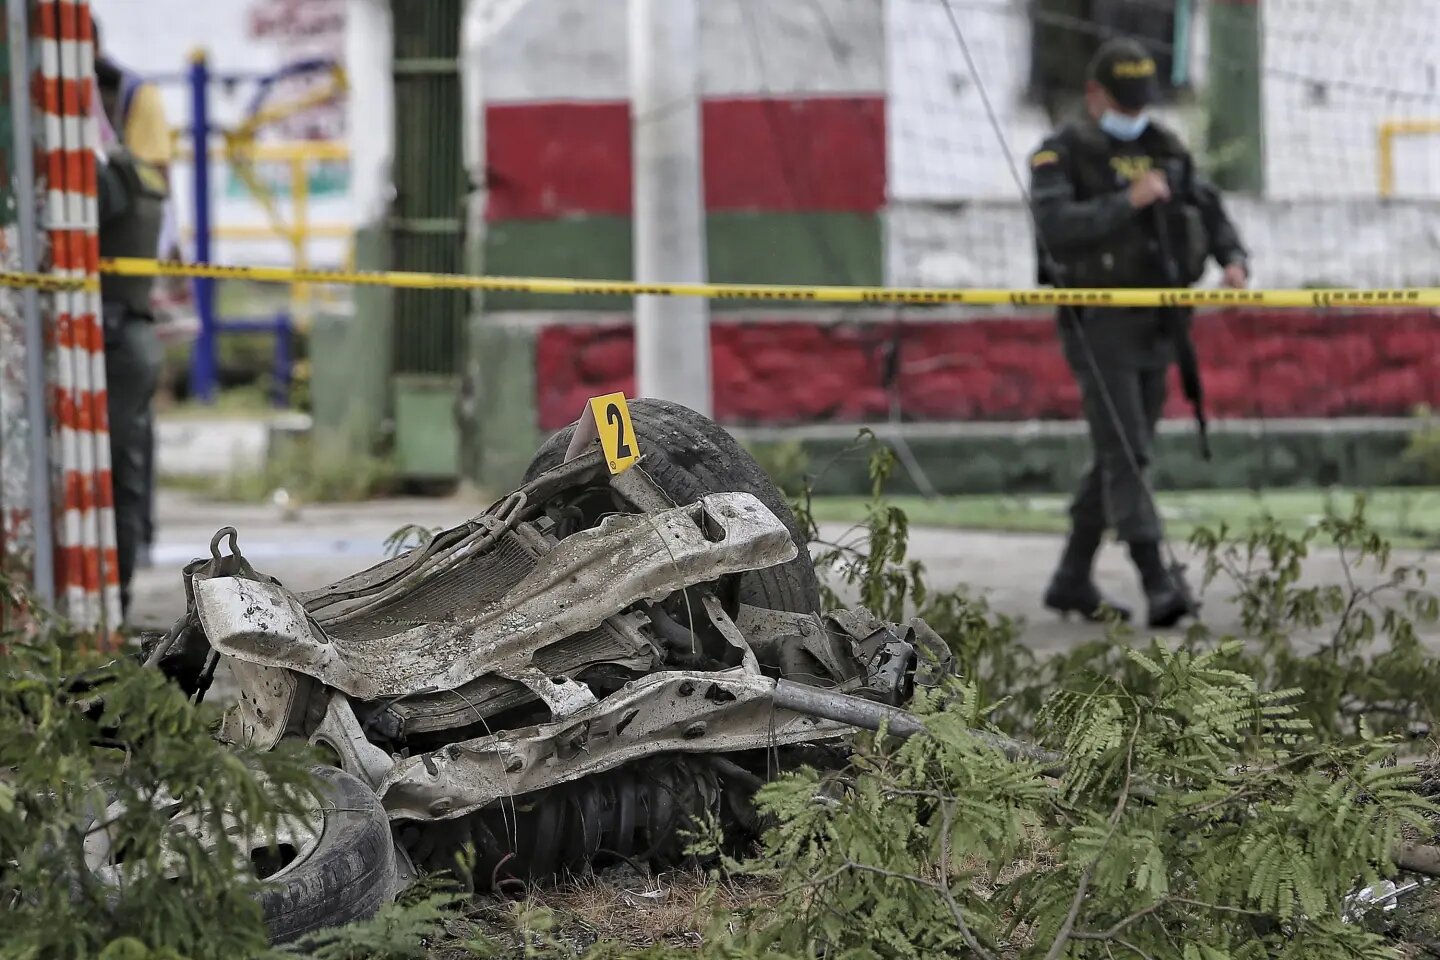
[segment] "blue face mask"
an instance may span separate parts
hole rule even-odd
[[[1114,110],[1106,110],[1099,119],[1099,126],[1106,133],[1119,140],[1126,141],[1133,141],[1143,134],[1148,127],[1149,119],[1147,115],[1143,113],[1132,116],[1120,113]]]

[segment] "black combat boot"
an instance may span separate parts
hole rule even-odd
[[[1193,597],[1183,574],[1183,566],[1165,567],[1158,542],[1139,542],[1130,544],[1131,557],[1140,575],[1148,606],[1148,626],[1158,628],[1174,627],[1184,616],[1197,614],[1200,606]]]
[[[1065,616],[1075,612],[1091,622],[1105,619],[1107,609],[1122,621],[1128,622],[1131,616],[1130,610],[1105,598],[1094,583],[1092,577],[1093,562],[1101,543],[1103,531],[1092,529],[1072,529],[1059,565],[1044,595],[1044,606]]]

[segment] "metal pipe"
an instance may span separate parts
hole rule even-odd
[[[634,277],[639,283],[703,281],[706,275],[706,246],[701,161],[699,0],[629,0],[629,35],[634,194]],[[699,298],[686,300],[640,295],[635,297],[635,362],[639,395],[678,402],[706,415],[712,410],[708,302]]]
[[[1394,191],[1394,170],[1393,149],[1394,129],[1383,123],[1379,126],[1377,150],[1379,173],[1378,193],[1381,198],[1390,198]]]
[[[259,143],[253,142],[232,146],[216,145],[210,147],[209,154],[212,159],[223,159],[232,155],[256,162],[290,162],[297,158],[316,162],[333,161],[344,161],[350,157],[350,146],[342,141],[326,140],[322,141],[297,141],[270,143]],[[175,142],[175,157],[177,161],[188,161],[193,155],[191,143]],[[182,131],[176,130],[178,136]]]
[[[209,153],[207,149],[209,69],[205,51],[199,50],[193,54],[190,71],[191,101],[192,166],[195,215],[195,264],[210,264],[211,218]],[[194,293],[200,328],[192,349],[190,372],[191,392],[203,402],[213,402],[216,386],[216,321],[214,303],[214,279],[197,277],[194,282]]]
[[[48,607],[55,600],[54,565],[54,519],[51,494],[49,418],[46,385],[45,341],[37,289],[25,288],[20,291],[26,358],[26,413],[29,425],[31,526],[33,531],[33,592],[40,602]],[[14,173],[20,267],[24,273],[38,273],[38,229],[29,57],[28,0],[7,0],[8,35],[12,124],[11,162]]]
[[[227,72],[214,72],[209,75],[213,81],[227,85],[252,82],[264,82],[274,78],[275,71],[229,71]],[[142,81],[160,86],[172,86],[187,85],[191,82],[192,74],[188,71],[183,73],[162,72],[144,75]]]
[[[889,733],[901,738],[908,738],[925,730],[919,718],[905,710],[846,694],[781,679],[776,681],[773,699],[777,707],[877,732],[884,722]],[[1060,755],[1031,744],[983,731],[969,730],[970,735],[979,742],[1000,752],[1012,760],[1024,760],[1042,764],[1045,775],[1059,775],[1063,770],[1063,759]]]
[[[275,380],[273,402],[275,407],[283,409],[288,408],[293,366],[292,362],[293,350],[292,338],[293,330],[291,315],[282,312],[274,318],[274,348]]]
[[[309,267],[308,251],[309,205],[308,165],[303,157],[297,156],[290,160],[292,214],[291,232],[290,236],[294,267],[303,270]],[[302,329],[308,329],[313,319],[313,288],[306,284],[291,284],[291,314]]]

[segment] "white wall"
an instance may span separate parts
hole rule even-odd
[[[883,90],[883,0],[705,0],[701,4],[701,85],[706,96],[874,93]],[[555,100],[625,100],[629,96],[626,47],[628,0],[532,0],[519,6],[492,35],[485,49],[484,96],[495,103]]]
[[[959,36],[943,5],[932,0],[890,0],[886,5],[888,145],[888,191],[892,202],[970,200],[1013,200],[1020,194],[1006,156],[1007,147],[1024,175],[1026,156],[1046,133],[1048,123],[1042,112],[1024,107],[1021,102],[1028,69],[1029,25],[1017,2],[1010,0],[982,0],[953,4]],[[984,107],[982,90],[999,122],[998,131]],[[974,59],[974,71],[964,55],[966,47]]]
[[[889,194],[895,202],[1014,201],[1021,193],[1015,177],[1028,178],[1027,156],[1051,130],[1044,111],[1024,100],[1030,61],[1031,30],[1027,0],[949,0],[953,21],[941,0],[886,0],[886,28]],[[1203,66],[1205,49],[1203,29],[1199,30],[1191,59]],[[1160,114],[1174,125],[1184,127],[1184,118],[1171,110]]]
[[[1267,0],[1263,7],[1264,88],[1267,194],[1284,200],[1376,196],[1378,185],[1377,137],[1380,123],[1392,119],[1440,119],[1440,4],[1432,0]],[[1022,160],[1048,130],[1043,112],[1022,102],[1029,61],[1030,28],[1026,0],[949,0],[978,69],[978,81],[967,62],[953,26],[940,0],[887,0],[886,17],[890,127],[891,195],[898,200],[1013,199],[1017,192],[998,136],[982,105],[978,87],[984,83],[1010,151]],[[1396,148],[1397,196],[1440,199],[1440,135],[1399,139]],[[1200,3],[1192,53],[1197,79],[1203,81],[1207,54],[1206,5]],[[1166,117],[1184,129],[1187,118],[1173,111]]]
[[[1440,201],[1384,202],[1372,199],[1271,201],[1236,196],[1229,201],[1230,213],[1253,256],[1254,284],[1261,287],[1294,288],[1317,285],[1383,287],[1440,285]],[[885,214],[886,281],[899,286],[1028,288],[1035,285],[1034,239],[1028,214],[1020,203],[979,201],[962,204],[893,203]],[[1202,285],[1214,285],[1217,278],[1214,265]]]
[[[188,125],[190,114],[189,86],[183,80],[192,50],[205,49],[213,71],[273,71],[288,62],[319,56],[345,60],[345,19],[350,0],[91,0],[102,27],[102,42],[112,57],[143,76],[161,76],[167,116],[173,126]],[[309,216],[313,222],[350,224],[354,217],[347,164],[334,164],[312,177]],[[211,185],[215,226],[260,226],[269,221],[223,164],[212,169]],[[317,109],[281,128],[267,131],[265,139],[333,137],[348,140],[348,116],[344,101]],[[228,262],[289,264],[291,248],[281,241],[221,242],[211,247],[214,258]],[[211,122],[232,127],[244,118],[256,86],[242,83],[229,90],[218,84],[211,86]],[[182,232],[193,224],[193,177],[189,163],[177,166],[171,179]],[[312,242],[312,260],[318,264],[339,264],[347,247],[342,241]],[[266,169],[263,178],[278,192],[280,206],[288,220],[289,170]],[[275,92],[283,100],[294,96],[298,84]]]
[[[1233,213],[1254,255],[1258,283],[1279,287],[1319,282],[1372,286],[1440,283],[1440,134],[1396,141],[1395,202],[1378,200],[1378,124],[1389,118],[1440,118],[1440,3],[1435,0],[1265,0],[1263,11],[1266,200],[1232,199]],[[1043,112],[1022,102],[1029,62],[1029,27],[1026,0],[949,0],[978,70],[972,71],[940,0],[887,0],[890,211],[886,214],[887,278],[897,284],[1028,287],[1034,283],[1033,235],[1021,201],[1027,156],[1049,129]],[[1199,115],[1171,110],[1162,116],[1200,147]],[[1207,34],[1203,0],[1191,59],[1203,81]],[[979,96],[982,82],[999,122],[998,132]]]
[[[1440,4],[1432,0],[1266,0],[1264,5],[1266,86],[1264,88],[1268,194],[1281,199],[1375,197],[1378,183],[1377,133],[1380,122],[1392,119],[1440,119]],[[1396,144],[1396,196],[1440,199],[1440,135],[1400,139]]]

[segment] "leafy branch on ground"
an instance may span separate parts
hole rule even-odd
[[[1178,641],[1144,643],[1117,625],[1105,639],[1042,661],[1021,643],[1020,624],[996,615],[978,598],[932,589],[924,565],[908,559],[909,525],[883,492],[894,461],[885,448],[863,436],[872,445],[871,494],[862,523],[835,538],[820,537],[805,484],[794,504],[829,589],[828,604],[848,597],[891,619],[918,613],[951,643],[964,677],[949,689],[920,695],[929,735],[898,744],[864,736],[842,774],[800,772],[763,788],[758,804],[771,826],[752,858],[717,860],[715,878],[765,884],[765,910],[716,912],[696,951],[704,957],[1182,957],[1188,960],[1265,957],[1393,957],[1412,914],[1357,910],[1351,894],[1395,870],[1392,857],[1402,839],[1430,839],[1437,813],[1412,765],[1397,763],[1408,736],[1433,721],[1436,660],[1420,644],[1417,629],[1435,621],[1436,605],[1419,570],[1393,564],[1386,543],[1366,525],[1363,501],[1296,537],[1271,523],[1234,538],[1225,530],[1195,536],[1207,587],[1232,592],[1242,609],[1242,637],[1216,636],[1198,627]],[[972,727],[1028,736],[1063,754],[1064,776],[1050,779],[1032,765],[1009,761],[975,741]],[[532,956],[660,957],[672,948],[600,943],[587,950],[537,933]],[[1320,549],[1339,550],[1347,571],[1340,585],[1305,582],[1304,561]],[[695,849],[717,857],[713,840]]]
[[[1357,738],[1362,716],[1376,732],[1423,737],[1440,721],[1440,660],[1424,648],[1419,632],[1440,620],[1440,600],[1426,588],[1426,573],[1419,565],[1395,563],[1387,542],[1366,520],[1364,497],[1355,497],[1346,512],[1334,508],[1305,532],[1293,535],[1274,519],[1260,518],[1239,535],[1226,528],[1197,530],[1191,539],[1207,593],[1221,592],[1238,603],[1242,627],[1237,636],[1217,635],[1200,624],[1190,630],[1177,647],[1198,654],[1233,638],[1246,641],[1230,647],[1226,667],[1256,678],[1261,690],[1304,689],[1301,712],[1327,736]],[[1007,733],[1032,734],[1043,707],[1068,678],[1088,672],[1135,684],[1144,678],[1125,650],[1136,634],[1119,626],[1104,637],[1041,661],[1021,641],[1023,623],[991,611],[983,599],[931,588],[925,564],[908,558],[908,518],[890,502],[884,490],[897,461],[872,434],[863,431],[855,448],[869,450],[872,488],[864,519],[830,542],[821,536],[811,508],[814,477],[808,480],[792,504],[803,529],[808,531],[821,578],[892,620],[909,611],[922,617],[952,646],[963,674],[976,684],[981,712]],[[1343,582],[1319,584],[1304,579],[1305,561],[1319,551],[1334,552],[1342,562]],[[831,588],[825,602],[838,606],[843,599]],[[1329,639],[1319,646],[1309,638],[1319,635]]]
[[[220,744],[214,737],[219,712],[205,704],[195,705],[158,670],[144,668],[132,653],[110,658],[86,650],[72,632],[7,584],[0,583],[0,607],[14,626],[0,638],[0,810],[0,958],[20,960],[198,960],[211,957],[258,958],[272,956],[255,894],[262,886],[251,867],[248,835],[274,836],[282,818],[302,816],[316,795],[309,750],[290,742],[265,753]],[[424,956],[414,952],[416,931],[433,930],[440,911],[434,900],[394,908],[372,921],[316,945],[315,960]]]
[[[1287,695],[1263,694],[1251,679],[1222,667],[1229,645],[1199,656],[1158,645],[1128,656],[1150,680],[1145,690],[1129,689],[1108,677],[1085,677],[1053,701],[1039,721],[1046,740],[1064,748],[1069,767],[1063,779],[1046,779],[1032,764],[1011,762],[978,743],[967,730],[975,715],[974,685],[963,684],[940,711],[926,695],[928,737],[862,747],[845,776],[796,775],[763,789],[760,806],[774,824],[755,860],[726,865],[732,872],[768,876],[784,893],[768,919],[714,949],[715,955],[810,957],[818,954],[918,957],[942,955],[1035,957],[1176,956],[1390,956],[1384,940],[1361,926],[1339,922],[1344,899],[1356,883],[1388,870],[1390,851],[1404,827],[1423,829],[1434,807],[1414,792],[1411,772],[1377,764],[1394,746],[1378,739],[1346,746],[1319,741]]]

